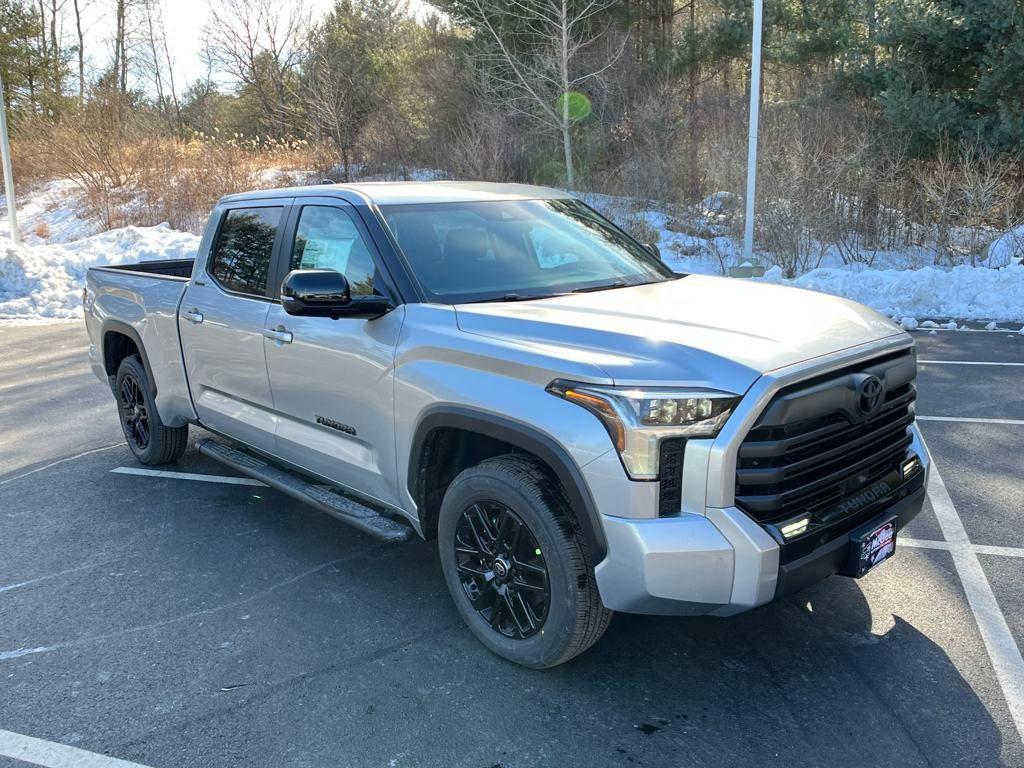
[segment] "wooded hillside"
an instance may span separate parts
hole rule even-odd
[[[301,3],[243,0],[215,2],[203,36],[207,76],[190,83],[176,82],[159,0],[112,0],[113,38],[109,47],[87,51],[81,29],[81,4],[101,0],[0,0],[0,64],[14,137],[17,182],[68,176],[81,180],[96,214],[109,226],[142,218],[196,230],[213,199],[239,188],[309,179],[402,178],[429,168],[440,176],[533,182],[632,197],[673,214],[717,192],[742,193],[745,168],[751,22],[749,0],[440,0],[413,13],[398,0],[339,0],[328,15],[316,19]],[[870,263],[880,251],[925,247],[939,264],[979,262],[994,234],[1024,222],[1024,8],[1018,0],[766,0],[761,158],[757,242],[793,275],[815,266],[823,247],[837,248],[845,260]],[[734,225],[735,196],[721,216]]]

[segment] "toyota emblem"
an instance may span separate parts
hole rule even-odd
[[[882,404],[883,398],[883,385],[880,379],[873,375],[869,375],[859,384],[857,392],[857,405],[862,414],[866,416],[870,416],[876,412]]]

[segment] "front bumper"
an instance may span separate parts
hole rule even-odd
[[[850,534],[845,534],[793,561],[780,566],[774,598],[778,598],[798,591],[843,570],[849,562]],[[921,511],[926,493],[926,487],[922,486],[890,506],[867,522],[863,527],[872,528],[880,526],[889,518],[895,516],[897,534]]]
[[[613,452],[582,468],[600,509],[609,552],[595,570],[599,591],[607,608],[627,612],[670,615],[729,615],[745,611],[805,587],[844,569],[850,552],[850,530],[845,530],[807,553],[783,552],[777,539],[734,504],[731,489],[735,474],[735,450],[750,424],[773,392],[792,379],[782,376],[758,384],[746,398],[748,413],[729,423],[716,440],[690,440],[685,449],[681,514],[672,517],[650,518],[650,510],[656,509],[656,491],[651,483],[622,483],[622,471]],[[931,461],[917,425],[913,425],[911,450],[918,456],[923,468],[904,493],[855,521],[858,528],[877,518],[896,515],[898,533],[922,510]]]
[[[733,615],[802,589],[843,570],[849,558],[851,531],[845,532],[803,556],[783,564],[779,543],[763,528],[735,506],[724,508],[705,508],[705,515],[684,511],[680,516],[655,519],[632,519],[602,514],[609,555],[594,569],[603,602],[608,608],[624,612],[667,615]],[[915,425],[913,449],[924,465],[920,477],[906,495],[857,523],[858,528],[895,515],[897,534],[920,512],[925,498],[930,459]]]

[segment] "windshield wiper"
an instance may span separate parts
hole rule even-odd
[[[509,293],[502,295],[474,301],[468,303],[484,303],[524,301],[551,298],[557,296],[562,296],[567,294],[561,293],[531,295],[524,295],[516,293]]]
[[[571,293],[585,293],[620,288],[627,287],[629,284],[622,280],[616,280],[610,283],[601,284],[572,290]]]

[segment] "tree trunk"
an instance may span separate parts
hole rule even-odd
[[[867,8],[868,20],[868,43],[869,49],[868,53],[870,70],[872,75],[875,73],[877,61],[876,56],[877,20],[876,0],[868,0]]]
[[[81,20],[80,0],[74,0],[73,4],[78,44],[78,69],[79,103],[80,107],[84,105],[84,93],[85,89],[84,78],[84,39]]]
[[[116,19],[114,69],[114,74],[116,89],[124,96],[127,92],[127,70],[126,35],[126,0],[117,0],[115,13]]]
[[[167,101],[164,94],[163,87],[163,81],[161,73],[161,64],[157,49],[156,36],[155,28],[154,28],[151,8],[147,8],[147,21],[149,36],[150,51],[152,56],[154,72],[154,82],[156,93],[158,109],[167,117]]]
[[[561,128],[564,157],[566,172],[566,183],[570,190],[575,190],[575,171],[572,154],[570,112],[569,107],[569,90],[570,84],[568,67],[569,49],[570,42],[569,37],[568,0],[562,0],[560,8],[560,30],[561,34],[560,63],[560,70],[562,91]]]
[[[57,0],[51,0],[50,31],[50,41],[51,51],[50,55],[53,69],[53,88],[55,96],[60,95],[63,89],[61,79],[60,52],[60,43],[57,33],[57,15],[58,11]]]
[[[46,12],[44,0],[39,0],[38,6],[40,15],[39,20],[39,36],[41,61],[40,84],[40,88],[44,95],[46,91],[48,83],[48,45],[46,31]]]

